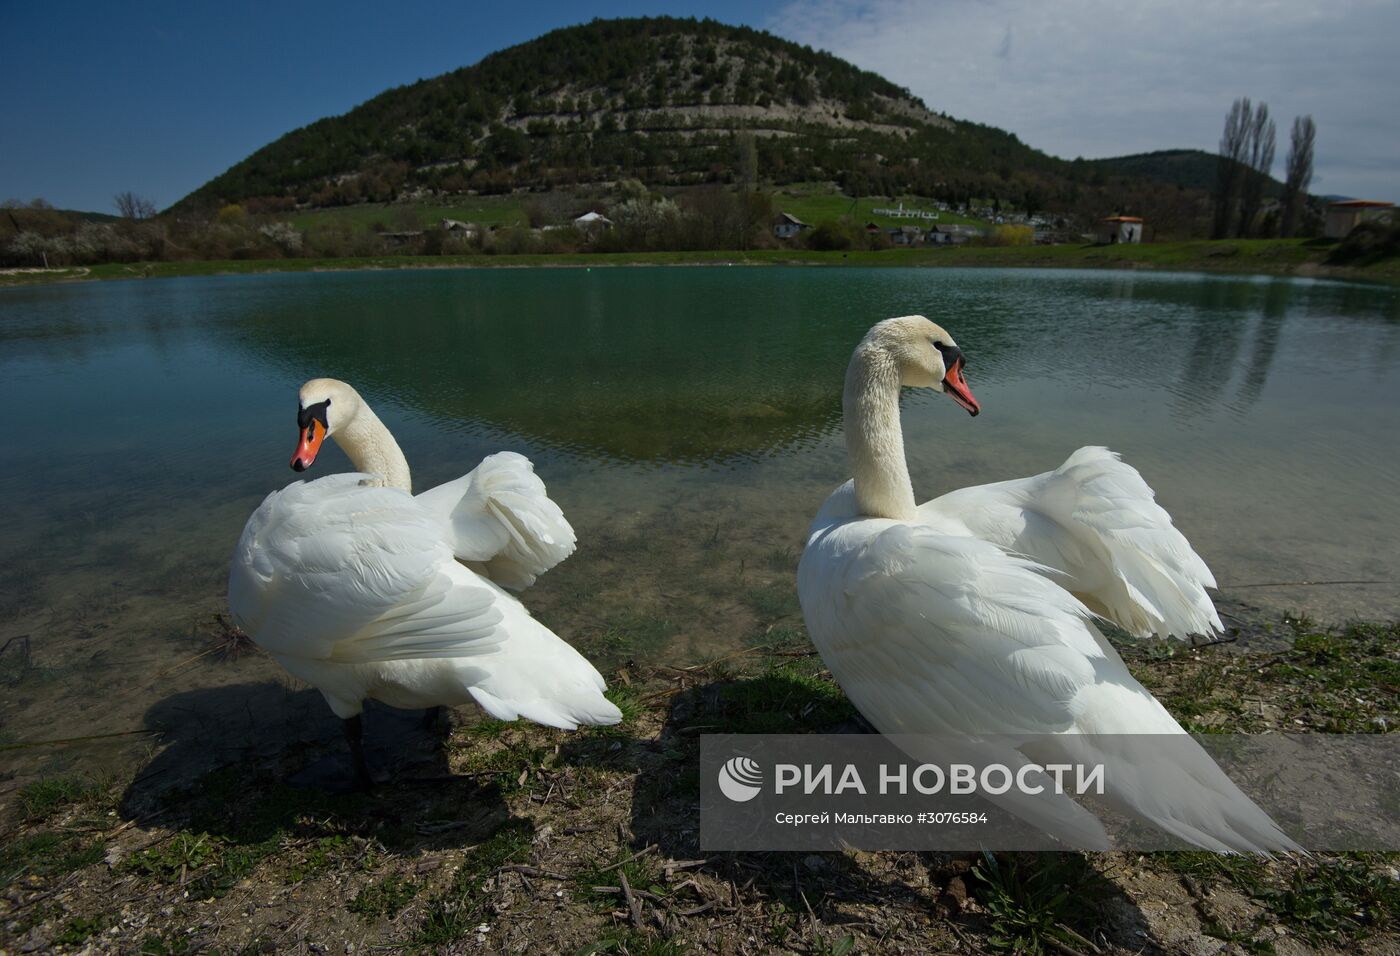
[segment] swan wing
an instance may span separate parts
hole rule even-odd
[[[1116,800],[1123,809],[1201,847],[1245,851],[1293,850],[1297,846],[1227,777],[1131,673],[1089,619],[1089,610],[1048,576],[1046,568],[976,538],[949,534],[920,525],[866,519],[832,527],[825,543],[819,531],[804,556],[798,585],[809,630],[831,671],[856,706],[882,733],[991,738],[996,758],[1014,767],[1028,756],[1043,763],[1070,757],[1085,763],[1111,761]],[[1030,798],[1012,791],[997,802],[1064,841],[1086,847],[1103,846],[1106,836],[1094,816],[1065,796]],[[1146,754],[1138,735],[1172,735],[1171,745]]]
[[[557,504],[549,498],[545,486],[526,457],[513,452],[501,452],[487,457],[469,474],[417,495],[419,503],[449,528],[448,536],[454,554],[502,586],[517,590],[531,586],[537,578],[570,555],[576,547],[576,535]]]
[[[1016,768],[1028,760],[1013,746],[1018,739],[1073,730],[1083,690],[1097,680],[1096,662],[1105,654],[1081,604],[1027,561],[972,537],[947,535],[917,525],[866,519],[832,529],[829,540],[814,535],[799,567],[799,591],[809,630],[826,663],[854,704],[883,734],[943,736],[943,747],[962,739],[986,759]],[[1012,790],[995,801],[1066,843],[1089,849],[1107,849],[1109,840],[1099,820],[1064,794],[1023,794]],[[919,760],[930,756],[915,749],[940,746],[931,738],[911,737],[900,744]]]
[[[974,535],[1069,575],[1065,585],[1097,612],[1135,636],[1209,634],[1223,629],[1206,589],[1217,584],[1207,565],[1173,523],[1141,475],[1107,448],[1088,446],[1075,451],[1057,470],[1033,477],[962,489],[928,502],[920,510],[921,518],[955,517]]]
[[[816,539],[804,554],[803,564],[824,563],[826,573],[800,575],[799,592],[812,636],[836,678],[866,716],[884,733],[1040,734],[1070,729],[1076,716],[1076,695],[1097,679],[1093,661],[1105,657],[1083,605],[1042,573],[1038,565],[976,538],[947,535],[918,525],[867,519],[833,529],[829,546]],[[872,531],[864,541],[850,543],[864,531]]]
[[[411,497],[395,489],[362,485],[365,474],[338,474],[310,482],[298,482],[268,496],[247,523],[232,560],[228,603],[236,623],[264,648],[276,654],[344,662],[468,656],[488,650],[503,641],[498,593],[456,565],[438,522]]]

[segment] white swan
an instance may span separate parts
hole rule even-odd
[[[318,688],[344,725],[360,785],[370,782],[361,744],[360,713],[367,697],[407,709],[458,705],[474,699],[490,716],[508,721],[523,717],[556,728],[618,723],[622,714],[604,697],[605,681],[583,656],[537,621],[501,586],[522,589],[575,550],[574,532],[525,457],[508,452],[491,455],[466,476],[413,497],[408,464],[389,431],[353,388],[334,379],[315,379],[301,387],[298,417],[301,438],[291,466],[299,472],[311,465],[324,439],[334,437],[359,472],[296,483],[269,495],[249,519],[234,553],[229,582],[229,605],[234,621],[292,674]]]
[[[1119,772],[1112,785],[1121,808],[1194,845],[1223,852],[1299,849],[1212,761],[1129,671],[1092,622],[1092,614],[1076,594],[1134,633],[1191,633],[1220,624],[1202,587],[1214,581],[1137,472],[1103,449],[1081,448],[1058,470],[1034,478],[964,489],[917,507],[907,469],[899,416],[900,386],[928,387],[945,392],[975,416],[980,409],[963,376],[964,357],[949,334],[922,316],[907,316],[876,324],[852,354],[844,391],[845,436],[855,478],[833,492],[812,524],[798,572],[799,596],[810,635],[836,679],[859,710],[883,734],[981,736],[1007,765],[1108,760]],[[1099,821],[1067,796],[1020,797],[1013,788],[1002,805],[1063,840],[1090,848],[1107,848],[1107,835]],[[1147,756],[1138,752],[1128,734],[1178,735]]]

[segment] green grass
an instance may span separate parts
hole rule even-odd
[[[1335,859],[1306,859],[1283,880],[1272,874],[1261,859],[1249,856],[1231,856],[1195,851],[1156,854],[1155,859],[1176,873],[1195,879],[1206,885],[1229,885],[1268,911],[1255,920],[1255,933],[1267,923],[1279,922],[1313,945],[1339,945],[1365,938],[1380,927],[1392,927],[1400,914],[1400,883],[1369,865],[1372,860],[1386,866],[1393,854],[1354,854]],[[1251,932],[1231,932],[1218,927],[1207,927],[1208,935],[1250,947]]]
[[[987,853],[973,869],[973,893],[986,912],[989,924],[988,945],[994,950],[1028,954],[1063,951],[1062,945],[1079,951],[1075,933],[1091,934],[1099,903],[1109,895],[1112,886],[1078,853],[1039,854],[1018,859]]]
[[[513,862],[524,862],[532,845],[533,828],[527,820],[511,820],[473,850],[455,874],[449,887],[430,901],[414,939],[416,945],[441,948],[463,937],[488,911],[481,889],[482,882],[499,868]]]
[[[13,840],[0,847],[0,887],[6,886],[25,876],[61,876],[102,860],[104,855],[104,846],[100,843],[86,843],[77,836],[49,831],[45,831]]]
[[[1265,700],[1278,711],[1277,725],[1296,732],[1302,730],[1333,733],[1377,733],[1390,731],[1396,726],[1396,688],[1400,686],[1400,623],[1353,623],[1337,629],[1322,629],[1310,621],[1285,618],[1283,635],[1292,637],[1292,647],[1253,667],[1246,696],[1228,670],[1183,656],[1187,652],[1178,646],[1164,651],[1148,650],[1148,656],[1165,653],[1156,660],[1177,661],[1175,668],[1138,667],[1136,674],[1189,731],[1197,733],[1258,732],[1269,729],[1252,704],[1252,699]]]
[[[407,905],[417,894],[419,887],[415,882],[396,875],[390,875],[364,888],[346,904],[348,910],[358,915],[368,924],[382,918],[392,918]]]
[[[53,942],[60,944],[78,946],[84,944],[93,936],[99,933],[109,925],[109,920],[103,913],[91,918],[75,917],[67,921],[62,929],[54,938]]]
[[[622,846],[609,861],[581,870],[575,878],[580,891],[593,897],[602,909],[611,909],[620,904],[621,897],[614,894],[596,892],[593,887],[620,887],[620,875],[625,875],[629,886],[635,890],[645,890],[664,897],[668,892],[662,882],[662,869],[651,854],[634,858],[634,851]]]
[[[987,225],[982,220],[938,210],[932,200],[913,196],[904,196],[893,199],[886,197],[869,197],[857,199],[797,184],[776,190],[772,195],[773,209],[777,212],[787,212],[810,225],[815,225],[823,221],[849,218],[860,224],[872,222],[882,226],[917,225],[923,226],[955,224]],[[906,208],[939,212],[939,219],[931,221],[912,218],[897,218],[874,215],[872,210],[878,208],[897,208],[901,200]]]
[[[477,197],[463,197],[458,201],[441,204],[366,204],[310,210],[298,213],[290,220],[297,229],[308,230],[340,227],[365,232],[378,222],[387,226],[389,231],[398,231],[403,228],[419,228],[436,225],[444,217],[485,226],[528,224],[524,203],[514,196],[481,196]],[[417,220],[417,227],[410,226],[410,218]]]
[[[825,676],[819,660],[815,658],[800,658],[770,666],[757,677],[736,681],[724,687],[720,697],[720,714],[704,714],[707,723],[716,718],[715,733],[796,733],[820,730],[854,717],[856,712],[839,687]]]
[[[48,819],[60,810],[85,801],[99,792],[100,787],[88,777],[72,776],[41,780],[24,787],[19,794],[18,808],[25,821],[33,822]]]

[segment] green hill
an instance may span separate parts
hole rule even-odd
[[[1145,178],[1186,188],[1208,192],[1215,187],[1220,157],[1216,154],[1194,149],[1181,150],[1167,150],[1087,161],[1091,165],[1113,175]],[[1269,178],[1264,193],[1269,196],[1280,196],[1283,187],[1279,181]]]
[[[1150,208],[1161,186],[1139,178],[1109,175],[1088,163],[1068,163],[1030,148],[1008,131],[944,116],[890,81],[831,55],[759,31],[708,20],[651,18],[592,21],[492,54],[473,66],[385,92],[342,116],[327,118],[281,137],[180,201],[176,211],[210,210],[235,201],[269,212],[403,199],[568,188],[632,177],[660,189],[751,178],[766,183],[834,182],[849,196],[918,194],[960,204],[979,197],[1023,207],[1094,215]]]

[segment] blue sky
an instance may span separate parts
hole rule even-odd
[[[0,66],[0,198],[43,196],[58,206],[109,211],[113,194],[129,188],[166,206],[271,140],[320,117],[344,112],[387,88],[469,65],[492,51],[595,16],[694,15],[760,27],[837,53],[909,87],[935,109],[1011,129],[1032,145],[1062,156],[1101,156],[1180,146],[1214,148],[1225,111],[1236,94],[1267,100],[1280,120],[1280,165],[1292,115],[1312,111],[1319,124],[1316,190],[1400,199],[1400,122],[1390,100],[1400,88],[1400,60],[1389,47],[1400,32],[1400,5],[1388,0],[1274,0],[1263,17],[1253,0],[908,0],[759,0],[700,3],[492,3],[413,0],[400,4],[315,0],[230,4],[165,2],[32,4],[0,0],[0,32],[8,41]]]

